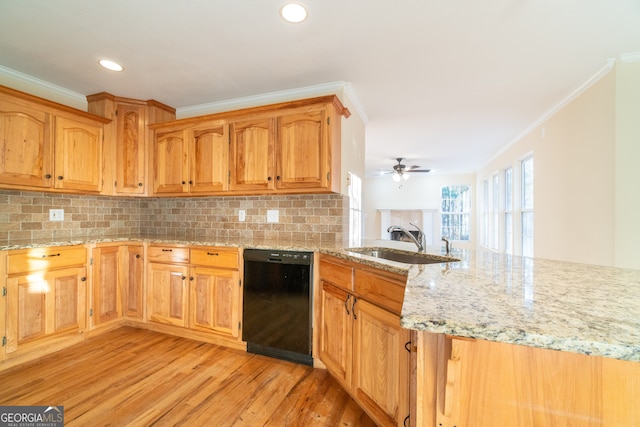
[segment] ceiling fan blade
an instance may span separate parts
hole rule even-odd
[[[416,172],[421,173],[427,173],[431,171],[430,169],[413,169],[407,172],[414,173]]]

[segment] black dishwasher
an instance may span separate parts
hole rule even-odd
[[[311,301],[313,253],[309,252],[280,251],[276,250],[247,249],[244,253],[244,278],[242,340],[247,342],[247,351],[311,366],[313,365],[311,342],[312,342],[312,324]]]

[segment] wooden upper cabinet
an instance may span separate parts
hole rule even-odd
[[[187,132],[181,129],[177,130],[157,133],[154,143],[153,156],[154,154],[154,194],[183,194],[188,192],[188,187],[187,182],[189,178],[188,163],[188,149]]]
[[[151,184],[148,157],[151,149],[150,134],[147,128],[148,124],[171,120],[175,120],[175,109],[153,100],[144,101],[135,99],[114,96],[105,92],[87,96],[88,108],[90,113],[112,120],[104,126],[104,186],[102,194],[109,195],[148,195]]]
[[[50,187],[52,182],[53,166],[52,148],[53,148],[51,115],[28,107],[0,100],[0,183],[38,187]]]
[[[229,178],[229,168],[228,164],[229,152],[229,126],[225,124],[213,124],[194,127],[189,134],[189,192],[210,194],[228,190]]]
[[[146,146],[146,108],[138,105],[118,104],[117,111],[116,159],[115,166],[116,171],[115,188],[116,193],[129,194],[143,194],[145,190],[145,170]]]
[[[277,159],[277,167],[276,186],[280,189],[326,188],[328,184],[330,168],[330,152],[328,148],[326,116],[325,109],[320,110],[293,114],[278,117],[278,142],[276,151]]]
[[[100,192],[102,188],[102,169],[103,135],[101,127],[65,117],[56,117],[55,160],[55,188],[77,190],[87,192]]]
[[[275,144],[275,118],[267,118],[259,120],[248,120],[231,123],[230,164],[230,190],[251,191],[271,190],[275,188],[275,166],[274,162]]]
[[[23,189],[47,189],[51,191],[81,193],[96,193],[101,191],[103,176],[103,127],[109,120],[75,109],[24,93],[0,86],[0,186]]]

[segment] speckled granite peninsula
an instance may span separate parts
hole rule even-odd
[[[275,241],[271,240],[239,241],[235,239],[223,239],[212,241],[185,240],[159,237],[119,236],[94,239],[54,242],[0,242],[0,250],[133,240],[160,243],[318,251],[383,269],[408,275],[401,320],[402,326],[409,329],[593,355],[640,362],[640,271],[511,256],[485,251],[456,251],[453,255],[462,261],[425,265],[412,265],[382,260],[344,250],[342,245],[332,243]],[[427,248],[428,253],[441,255],[441,248]]]

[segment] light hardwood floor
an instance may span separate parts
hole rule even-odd
[[[342,426],[371,426],[375,425],[326,371],[214,345],[128,327],[122,327],[45,357],[0,373],[0,405],[64,405],[66,426]]]

